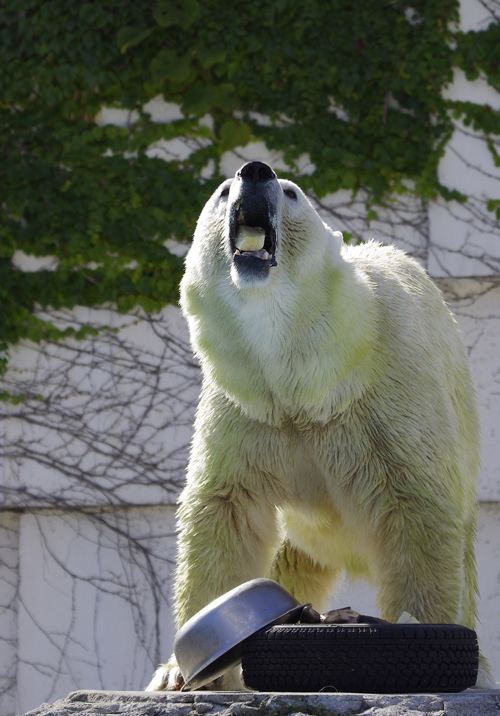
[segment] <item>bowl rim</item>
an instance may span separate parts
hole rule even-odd
[[[267,623],[258,626],[254,631],[250,632],[243,638],[235,643],[226,650],[207,659],[204,664],[197,669],[181,688],[181,691],[188,691],[199,688],[217,678],[229,669],[241,663],[241,647],[244,641],[249,638],[262,629],[268,628],[280,624],[286,624],[285,620],[294,618],[296,614],[300,615],[305,606],[311,606],[306,604],[300,605],[291,609],[286,612],[279,617]],[[203,673],[208,667],[212,667],[209,675],[205,677]],[[216,667],[217,661],[221,661],[220,667]],[[231,652],[235,652],[231,659]],[[229,665],[226,661],[230,659]]]

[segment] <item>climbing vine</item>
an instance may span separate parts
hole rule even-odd
[[[443,99],[442,90],[452,79],[454,67],[462,68],[471,80],[482,72],[491,86],[500,89],[500,26],[494,22],[481,32],[457,33],[458,0],[370,0],[355,3],[341,0],[227,2],[223,0],[93,0],[79,4],[71,0],[4,0],[0,12],[0,59],[5,70],[0,77],[0,121],[2,194],[0,228],[0,347],[5,368],[7,347],[22,338],[55,340],[66,335],[83,336],[94,329],[84,325],[57,328],[37,315],[37,309],[112,304],[125,313],[137,305],[152,313],[176,299],[183,262],[166,248],[167,239],[190,240],[201,206],[221,178],[220,161],[225,152],[258,139],[282,154],[293,178],[318,199],[340,189],[363,194],[368,218],[377,216],[377,207],[394,195],[410,195],[424,201],[440,196],[462,200],[466,198],[438,183],[437,165],[453,130],[453,115],[491,135],[500,135],[500,115],[487,106]],[[147,154],[153,143],[178,138],[190,142],[189,157],[167,161]],[[178,119],[157,124],[144,107],[158,95],[182,108]],[[120,107],[131,112],[128,126],[100,126],[95,121],[102,107]],[[17,261],[20,254],[54,258],[49,270],[24,272]],[[307,154],[315,170],[301,176],[298,161]],[[489,209],[497,212],[499,203],[492,199]],[[492,142],[490,146],[496,162],[500,161]]]

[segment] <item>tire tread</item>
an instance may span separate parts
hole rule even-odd
[[[478,646],[475,632],[460,625],[328,625],[281,625],[261,630],[245,641],[242,648],[243,677],[247,686],[262,691],[312,691],[327,690],[382,693],[421,692],[457,692],[475,684],[478,667]]]

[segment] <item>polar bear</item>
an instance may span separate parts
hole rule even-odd
[[[381,617],[395,622],[404,610],[423,622],[458,623],[475,628],[477,582],[474,552],[476,513],[475,485],[479,462],[478,414],[466,356],[457,325],[437,289],[419,264],[400,250],[373,242],[348,247],[322,220],[300,188],[290,181],[278,179],[271,166],[252,160],[218,188],[199,217],[181,285],[181,308],[188,322],[193,349],[202,366],[203,382],[185,487],[178,512],[178,558],[175,587],[175,605],[178,627],[213,599],[241,583],[256,577],[273,577],[300,601],[322,611],[341,572],[368,579],[377,586]],[[148,689],[172,688],[178,675],[172,663],[158,670]],[[222,688],[236,688],[229,676]]]

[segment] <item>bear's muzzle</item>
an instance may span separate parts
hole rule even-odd
[[[242,277],[262,279],[267,278],[270,268],[276,266],[277,224],[279,186],[276,174],[267,164],[257,161],[247,163],[238,170],[231,188],[229,210],[229,239],[235,268]]]

